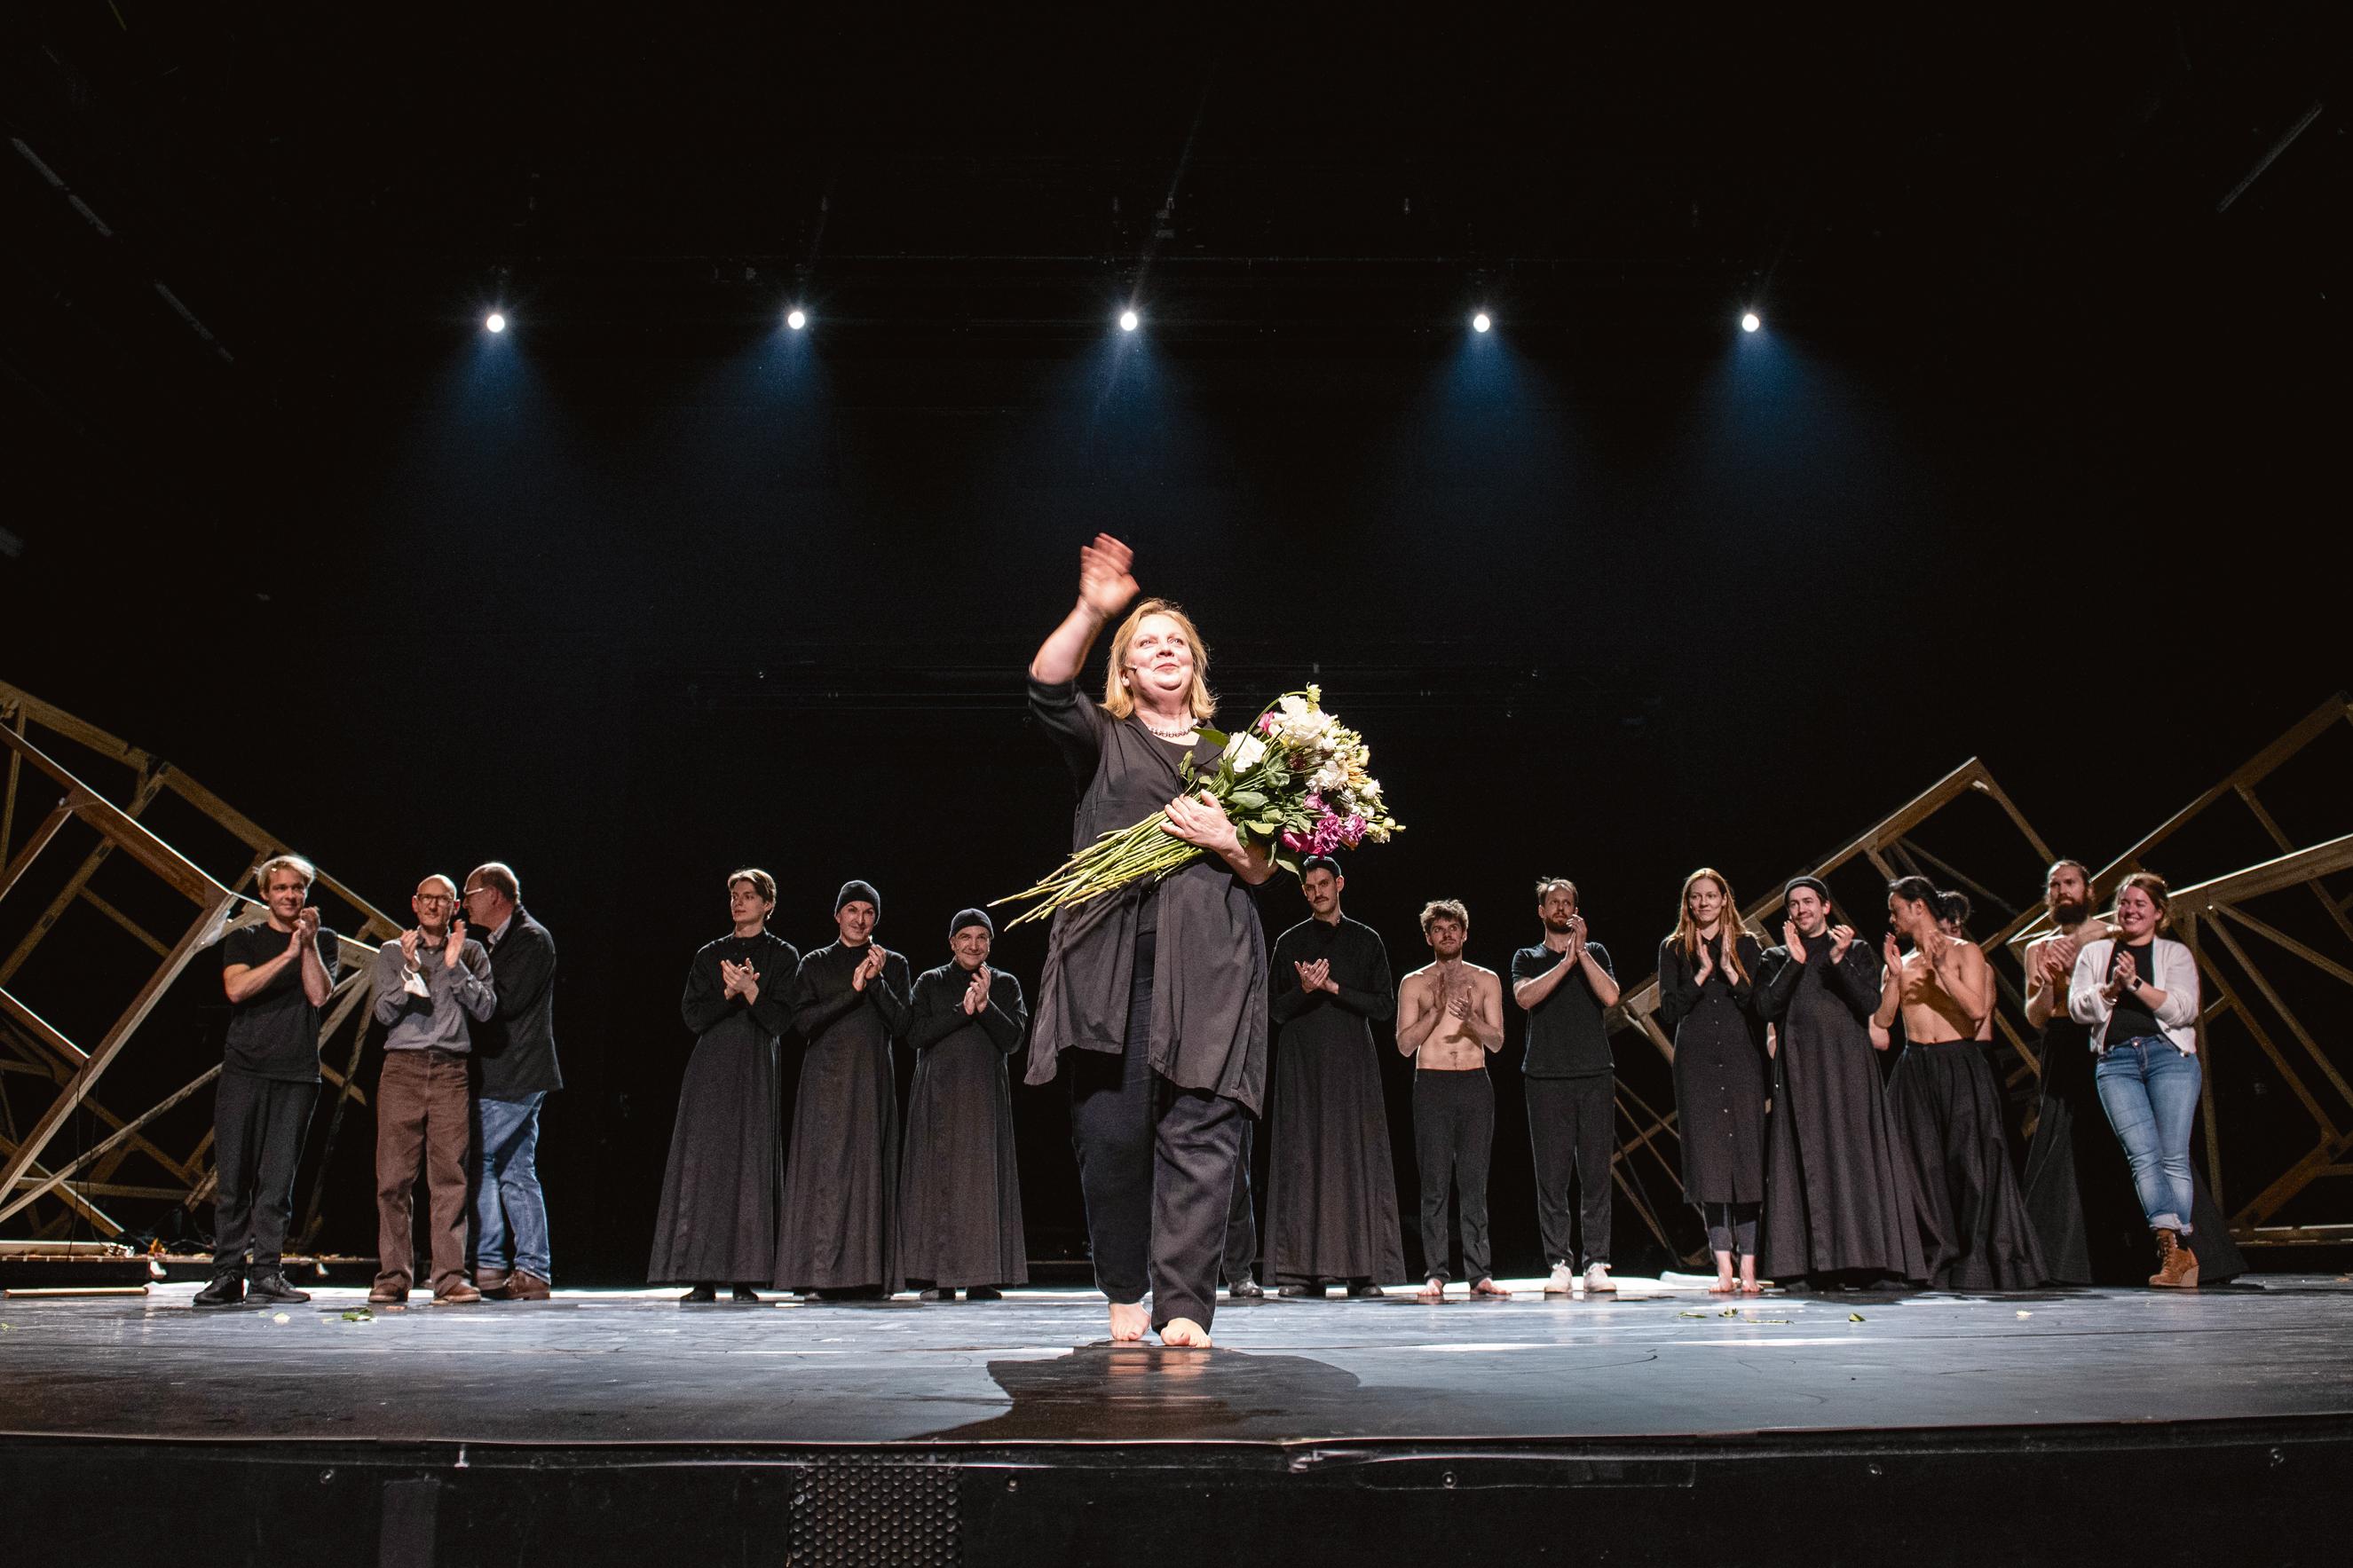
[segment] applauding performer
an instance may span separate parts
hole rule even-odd
[[[1282,933],[1272,954],[1272,1017],[1281,1035],[1273,1056],[1267,1227],[1269,1271],[1283,1295],[1323,1295],[1326,1281],[1345,1281],[1350,1297],[1381,1296],[1380,1280],[1404,1278],[1388,1128],[1372,1023],[1390,1020],[1397,1011],[1389,964],[1378,934],[1341,913],[1342,877],[1335,860],[1316,856],[1302,862],[1301,883],[1313,917]]]
[[[775,1262],[777,1289],[831,1296],[887,1296],[900,1287],[895,1239],[898,1128],[891,1042],[909,1022],[909,973],[906,960],[869,940],[880,919],[880,893],[865,881],[851,880],[841,887],[834,907],[839,940],[802,959],[792,989],[792,1024],[805,1043]]]
[[[688,1304],[715,1301],[717,1284],[729,1283],[737,1301],[757,1302],[756,1284],[772,1279],[777,1234],[779,1046],[790,1020],[789,995],[799,959],[794,947],[766,929],[776,900],[776,882],[766,871],[748,868],[730,873],[726,883],[732,933],[701,947],[691,963],[681,1006],[685,1026],[697,1037],[681,1089],[648,1276],[650,1283],[689,1283]]]
[[[319,1021],[338,969],[336,940],[307,900],[316,872],[301,856],[272,857],[255,874],[268,910],[267,921],[231,931],[221,942],[223,984],[230,1013],[216,1107],[216,1244],[213,1279],[192,1302],[198,1310],[234,1307],[248,1299],[247,1244],[251,1246],[250,1299],[266,1304],[300,1303],[311,1298],[285,1282],[281,1249],[291,1213],[293,1183],[319,1083]]]
[[[1768,1121],[1767,1188],[1761,1247],[1764,1269],[1776,1279],[1807,1278],[1819,1286],[1925,1279],[1925,1266],[1899,1146],[1894,1137],[1867,1022],[1881,998],[1879,954],[1849,926],[1836,923],[1827,885],[1814,877],[1799,877],[1786,886],[1782,945],[1764,952],[1755,997],[1759,1018],[1778,1024],[1778,1088]]]
[[[431,1284],[436,1300],[448,1305],[477,1302],[482,1296],[466,1276],[467,1222],[469,1217],[467,1155],[470,1136],[470,1019],[479,1024],[491,1018],[496,1004],[489,957],[455,915],[457,884],[438,874],[421,881],[411,900],[420,925],[381,945],[373,967],[373,1016],[386,1030],[377,1094],[376,1198],[379,1214],[379,1268],[368,1299],[385,1304],[405,1303],[413,1283],[413,1196],[421,1159],[429,1199]]]
[[[1911,1167],[1927,1282],[1935,1288],[1970,1290],[2026,1289],[2043,1282],[2046,1268],[2007,1156],[2001,1089],[1975,1037],[1994,1003],[1995,977],[1983,953],[1972,943],[1950,940],[1937,927],[1940,894],[1926,879],[1911,875],[1889,883],[1888,910],[1893,928],[1883,942],[1885,974],[1874,1021],[1885,1028],[1901,1016],[1906,1043],[1887,1089],[1898,1136]],[[1914,943],[1908,954],[1898,948],[1899,936]]]
[[[1267,1064],[1267,953],[1251,889],[1273,872],[1264,848],[1247,845],[1214,801],[1181,795],[1180,761],[1213,767],[1219,750],[1198,731],[1214,712],[1206,651],[1184,613],[1156,598],[1139,603],[1113,634],[1102,705],[1082,699],[1075,686],[1095,637],[1138,593],[1128,548],[1104,534],[1082,550],[1079,602],[1040,647],[1029,670],[1030,711],[1059,748],[1080,795],[1073,824],[1074,848],[1165,810],[1166,832],[1208,852],[1177,870],[1059,910],[1053,920],[1029,1055],[1028,1082],[1047,1082],[1069,1050],[1072,1130],[1098,1282],[1109,1299],[1112,1339],[1136,1341],[1150,1325],[1170,1345],[1207,1345],[1246,1117],[1260,1112]]]
[[[1537,884],[1538,911],[1545,933],[1542,942],[1514,952],[1511,972],[1514,1002],[1528,1013],[1523,1071],[1535,1176],[1540,1232],[1550,1267],[1546,1295],[1570,1295],[1577,1284],[1577,1252],[1571,1247],[1569,1190],[1573,1173],[1581,1180],[1582,1282],[1588,1291],[1613,1291],[1609,1273],[1616,1082],[1605,1017],[1620,994],[1607,949],[1589,940],[1574,882],[1551,877]]]
[[[1416,1059],[1413,1099],[1425,1283],[1419,1299],[1435,1302],[1444,1291],[1451,1250],[1447,1209],[1450,1185],[1457,1201],[1464,1274],[1473,1297],[1508,1297],[1492,1278],[1486,1193],[1493,1132],[1493,1094],[1484,1060],[1504,1044],[1500,981],[1493,972],[1461,960],[1468,922],[1467,908],[1455,900],[1427,903],[1419,918],[1434,962],[1407,975],[1400,988],[1397,1046]]]
[[[1028,1016],[1020,987],[1011,975],[988,966],[995,925],[986,910],[967,908],[952,919],[949,937],[953,961],[923,973],[914,984],[906,1042],[917,1055],[907,1106],[905,1152],[900,1184],[901,1270],[910,1281],[923,1281],[923,1299],[948,1301],[961,1286],[972,1300],[997,1300],[1000,1286],[1027,1284],[1026,1253],[1006,1063],[1022,1045]]]
[[[1767,1092],[1767,1054],[1750,1005],[1754,983],[1762,961],[1757,943],[1741,927],[1728,881],[1709,868],[1693,872],[1683,884],[1676,930],[1662,942],[1659,956],[1659,1023],[1673,1038],[1672,1075],[1676,1091],[1686,1201],[1702,1210],[1717,1273],[1716,1293],[1758,1291],[1756,1252],[1757,1218],[1765,1194],[1764,1127]]]

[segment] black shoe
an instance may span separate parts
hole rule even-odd
[[[947,1302],[955,1300],[955,1290],[951,1289],[935,1287],[918,1291],[918,1300],[932,1302]]]
[[[237,1307],[243,1303],[245,1293],[245,1281],[241,1272],[217,1272],[207,1286],[197,1293],[191,1303],[196,1310],[215,1310]]]
[[[995,1287],[982,1286],[968,1288],[965,1292],[965,1300],[970,1301],[991,1301],[1002,1300],[1002,1292]]]
[[[709,1304],[716,1301],[715,1286],[709,1283],[697,1283],[685,1295],[679,1299],[681,1305],[693,1304]]]
[[[310,1294],[294,1289],[287,1282],[280,1268],[256,1268],[250,1276],[248,1288],[248,1299],[252,1301],[273,1305],[286,1305],[304,1303],[311,1300]]]
[[[1385,1297],[1386,1292],[1380,1285],[1368,1279],[1352,1281],[1347,1287],[1346,1295],[1351,1299],[1366,1299]]]
[[[1278,1288],[1278,1296],[1286,1299],[1326,1299],[1326,1287],[1320,1283],[1313,1284],[1284,1284]]]
[[[1247,1271],[1233,1279],[1228,1287],[1229,1299],[1237,1300],[1262,1300],[1266,1292]]]
[[[732,1295],[733,1302],[746,1304],[762,1304],[762,1299],[753,1286],[746,1284],[737,1284],[733,1289]]]

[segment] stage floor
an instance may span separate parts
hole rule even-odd
[[[11,1297],[0,1308],[0,1433],[22,1436],[559,1445],[1505,1441],[2295,1419],[2353,1414],[2353,1287],[2341,1277],[2266,1276],[2195,1293],[2069,1289],[1980,1298],[1926,1293],[1779,1294],[1736,1302],[1630,1281],[1616,1298],[1545,1299],[1534,1288],[1511,1301],[1277,1300],[1219,1307],[1212,1352],[1108,1346],[1101,1297],[1085,1290],[1021,1290],[998,1302],[678,1306],[675,1291],[565,1291],[548,1302],[367,1311],[362,1289],[321,1289],[307,1307],[198,1315],[187,1307],[194,1286],[159,1286],[144,1297]]]

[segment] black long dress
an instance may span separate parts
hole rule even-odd
[[[2097,1096],[2089,1029],[2059,1011],[2046,1023],[2040,1043],[2042,1075],[2036,1125],[2027,1152],[2021,1182],[2024,1202],[2052,1280],[2079,1285],[2138,1283],[2151,1272],[2152,1241],[2124,1154]],[[2201,1284],[2222,1282],[2244,1271],[2245,1262],[2194,1163],[2191,1247],[2200,1265]]]
[[[1377,1046],[1370,1025],[1393,1019],[1397,1003],[1385,946],[1371,928],[1345,917],[1333,924],[1312,919],[1286,931],[1274,944],[1271,963],[1272,1017],[1280,1036],[1272,1056],[1266,1254],[1268,1274],[1282,1284],[1309,1284],[1337,1280],[1395,1280],[1405,1277],[1390,1146]],[[1336,992],[1303,992],[1294,964],[1327,961]]]
[[[966,1015],[961,1006],[973,973],[952,962],[926,973],[915,981],[905,1042],[917,1054],[906,1110],[906,1138],[900,1185],[900,1268],[905,1278],[945,1289],[1026,1284],[1028,1274],[1006,1058],[1022,1047],[1029,1015],[1018,980],[992,968],[988,1005],[976,1015]]]
[[[726,936],[700,948],[691,963],[681,1007],[685,1026],[698,1036],[681,1084],[648,1273],[649,1283],[750,1283],[768,1281],[774,1272],[779,1155],[777,1100],[780,1037],[789,1026],[788,998],[799,956],[791,944],[765,931],[754,937]],[[759,1001],[725,995],[721,962],[757,965]]]
[[[1911,1171],[1915,1211],[1931,1287],[1961,1290],[2010,1290],[2033,1288],[2048,1277],[2042,1253],[2009,1161],[2003,1095],[1980,1044],[1971,1039],[1925,1043],[1907,1040],[1886,1089],[1892,1121]]]
[[[1672,1073],[1676,1092],[1685,1201],[1693,1205],[1759,1203],[1766,1195],[1764,1147],[1768,1083],[1767,1056],[1750,1005],[1754,981],[1761,967],[1761,949],[1745,931],[1735,947],[1746,973],[1736,980],[1722,963],[1723,938],[1711,944],[1716,963],[1704,985],[1695,979],[1696,963],[1679,950],[1672,937],[1662,942],[1659,955],[1660,1023],[1674,1041]]]
[[[898,1123],[890,1043],[909,1017],[909,972],[903,956],[891,952],[881,973],[861,991],[853,989],[850,978],[867,952],[836,942],[802,959],[792,988],[794,1029],[806,1041],[799,1076],[795,1122],[780,1214],[774,1284],[782,1290],[897,1289],[901,1280],[895,1243]]]
[[[1773,1279],[1843,1274],[1924,1279],[1926,1268],[1903,1152],[1892,1126],[1866,1023],[1882,995],[1880,957],[1865,941],[1852,942],[1842,961],[1831,961],[1831,938],[1826,933],[1804,941],[1806,961],[1795,962],[1786,946],[1766,951],[1754,999],[1759,1018],[1778,1025],[1774,1095],[1767,1127],[1767,1195],[1762,1219],[1759,1263]]]

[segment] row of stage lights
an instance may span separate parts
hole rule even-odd
[[[1134,333],[1142,326],[1142,316],[1132,308],[1121,310],[1116,323],[1123,332]],[[805,309],[794,306],[785,316],[785,326],[795,331],[805,331],[810,321]],[[508,320],[502,312],[494,310],[485,316],[483,329],[493,335],[501,333],[507,329]],[[1492,330],[1494,321],[1488,311],[1480,310],[1471,317],[1470,324],[1474,333],[1486,334]],[[1739,326],[1744,332],[1754,333],[1761,330],[1761,317],[1755,310],[1747,310],[1739,318]]]

